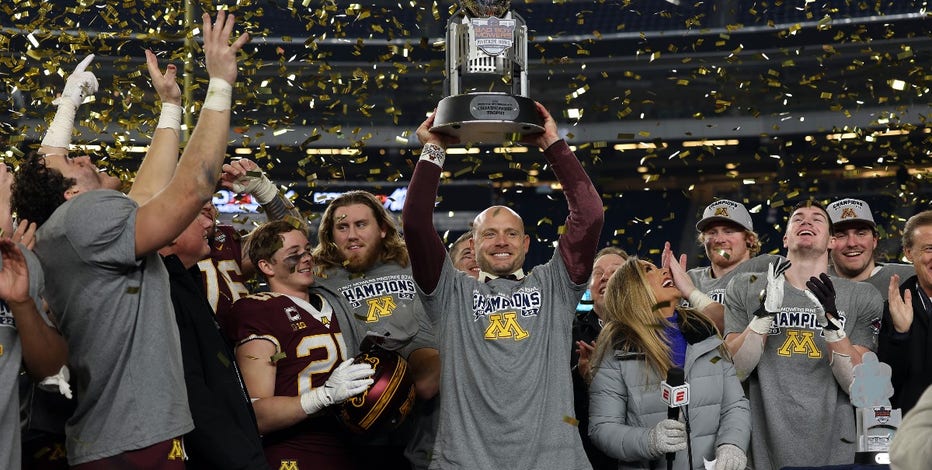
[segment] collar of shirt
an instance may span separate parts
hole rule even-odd
[[[480,271],[478,281],[483,283],[493,279],[503,278],[513,280],[519,280],[523,279],[526,275],[522,268],[510,274],[504,276],[500,276],[482,271]]]
[[[932,314],[932,301],[929,297],[925,292],[917,279],[916,282],[916,291],[924,309],[927,313]]]

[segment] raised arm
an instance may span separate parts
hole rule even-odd
[[[139,204],[143,204],[164,188],[169,183],[177,165],[181,135],[182,103],[182,94],[176,79],[176,66],[168,64],[164,74],[160,71],[157,57],[149,50],[145,50],[146,64],[153,86],[158,94],[161,104],[161,113],[148,150],[136,174],[134,184],[127,195]]]
[[[98,88],[98,83],[94,74],[86,69],[94,58],[94,54],[90,54],[78,64],[73,72],[68,77],[62,93],[53,103],[57,106],[56,114],[43,139],[38,154],[43,155],[68,155],[68,149],[70,145],[76,111],[85,98],[94,94]]]
[[[436,288],[447,253],[433,223],[433,209],[436,199],[447,146],[457,143],[454,138],[431,132],[435,116],[434,112],[417,128],[417,136],[423,147],[420,158],[412,175],[402,214],[403,233],[411,258],[413,276],[419,287],[426,293],[432,293]]]
[[[563,189],[569,210],[564,231],[559,240],[558,249],[572,281],[578,284],[585,284],[590,276],[604,220],[603,206],[599,195],[584,169],[565,141],[559,138],[556,123],[545,107],[541,103],[536,103],[538,113],[543,118],[545,131],[541,134],[526,137],[521,141],[537,144],[543,151]]]
[[[256,163],[251,160],[243,158],[222,166],[223,173],[221,177],[221,185],[225,188],[240,194],[249,194],[263,207],[268,220],[278,220],[290,217],[301,219],[301,214],[259,167]]]
[[[20,246],[11,240],[4,238],[0,240],[0,257],[2,257],[2,268],[0,268],[0,297],[8,305],[16,323],[16,328],[22,348],[22,356],[26,371],[34,378],[38,380],[57,374],[67,360],[68,349],[65,341],[58,331],[41,317],[37,303],[39,286],[33,285],[42,279],[41,271],[30,273],[30,269],[40,270],[37,259],[30,268]]]
[[[236,54],[249,38],[246,32],[230,45],[229,41],[234,25],[234,16],[221,11],[217,13],[216,23],[211,23],[209,15],[203,14],[204,49],[207,69],[210,80],[205,101],[196,126],[185,148],[177,168],[168,186],[140,207],[136,215],[135,254],[141,256],[153,252],[166,245],[181,233],[199,213],[204,203],[210,200],[214,192],[225,154],[229,132],[231,97],[237,74]]]
[[[662,254],[662,266],[669,269],[673,278],[674,284],[689,303],[691,307],[699,311],[712,320],[720,332],[724,331],[724,305],[713,300],[709,296],[697,289],[686,271],[686,255],[682,254],[678,259],[672,251],[670,242],[665,242]]]
[[[11,188],[13,180],[13,175],[5,164],[0,161],[0,237],[6,236],[7,237],[11,236],[13,229],[12,206],[12,197]]]

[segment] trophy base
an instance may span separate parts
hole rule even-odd
[[[471,93],[446,97],[439,101],[432,131],[459,138],[461,143],[499,143],[518,140],[520,135],[540,133],[544,131],[542,120],[537,112],[534,101],[526,97],[510,95],[505,93]]]
[[[881,464],[886,465],[890,464],[889,452],[885,451],[860,451],[856,453],[854,464],[863,464],[867,465],[872,464]]]

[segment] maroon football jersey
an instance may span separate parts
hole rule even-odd
[[[288,296],[277,293],[268,292],[245,296],[234,303],[225,329],[237,345],[250,340],[267,340],[276,345],[276,354],[271,359],[276,363],[275,396],[296,396],[310,388],[323,386],[333,370],[346,359],[346,348],[336,315],[319,319]],[[274,469],[295,462],[299,468],[346,468],[337,462],[349,462],[345,432],[338,424],[334,415],[326,412],[311,417],[292,427],[266,434],[263,438],[267,459]],[[323,312],[331,307],[321,298]],[[327,461],[326,467],[319,466]]]
[[[211,245],[211,256],[198,263],[208,300],[216,315],[220,318],[226,318],[234,301],[250,293],[246,285],[247,278],[243,275],[241,270],[242,250],[240,237],[233,226],[227,225],[217,225],[215,235]]]

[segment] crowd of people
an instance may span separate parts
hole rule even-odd
[[[525,268],[530,242],[522,216],[506,205],[488,206],[447,249],[432,220],[448,148],[457,139],[432,131],[433,114],[415,132],[423,147],[413,172],[399,226],[381,202],[367,191],[350,191],[329,202],[312,245],[307,221],[253,162],[243,159],[224,163],[239,51],[249,36],[233,37],[234,17],[223,12],[202,16],[203,53],[209,84],[193,133],[181,149],[181,93],[172,64],[162,69],[153,53],[146,51],[147,70],[162,106],[148,151],[127,194],[118,191],[123,182],[69,151],[77,110],[98,87],[88,56],[68,77],[41,147],[12,171],[0,165],[0,373],[0,468],[157,469],[555,469],[676,468],[732,470],[853,464],[859,446],[850,388],[866,355],[875,354],[892,369],[890,405],[906,415],[891,451],[894,468],[913,469],[928,465],[932,403],[929,336],[932,286],[932,210],[907,220],[901,246],[910,264],[877,263],[878,228],[867,202],[849,197],[826,205],[804,200],[788,215],[781,254],[764,254],[745,205],[724,198],[707,205],[695,229],[710,266],[691,268],[665,244],[658,265],[599,240],[605,222],[601,197],[544,106],[536,104],[544,131],[521,139],[539,148],[564,191],[569,215],[549,262]],[[359,435],[339,420],[340,405],[369,393],[375,381],[375,365],[353,359],[373,347],[388,350],[407,365],[415,401],[401,425]],[[255,196],[269,219],[243,238],[232,226],[218,225],[211,197],[218,186]],[[691,385],[689,405],[673,410],[660,390],[678,380]],[[66,412],[42,405],[42,393],[69,402]],[[576,315],[577,305],[588,288],[593,310]]]

